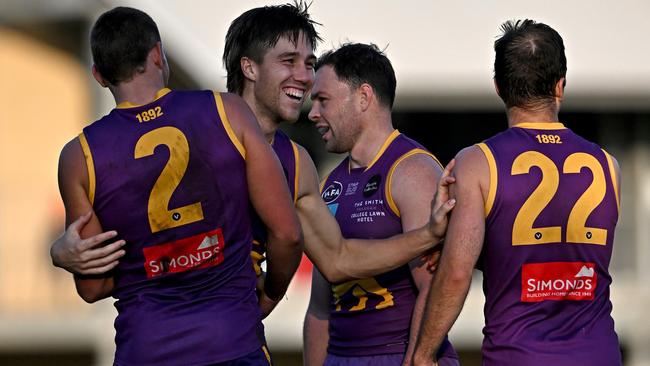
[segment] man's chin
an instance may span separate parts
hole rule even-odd
[[[286,112],[282,114],[282,117],[283,121],[292,124],[298,121],[300,116],[300,109],[296,111]]]
[[[337,154],[346,153],[347,151],[338,146],[333,143],[330,143],[330,141],[326,141],[325,143],[325,147],[327,151],[327,152]]]

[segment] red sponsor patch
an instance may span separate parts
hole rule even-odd
[[[183,272],[196,269],[201,269],[216,266],[224,261],[223,249],[225,244],[223,237],[222,230],[219,228],[214,230],[171,242],[149,247],[143,249],[143,253],[145,257],[145,262],[144,266],[147,273],[148,278],[156,277],[165,273],[174,273]]]
[[[524,264],[522,268],[522,283],[521,302],[538,302],[546,300],[593,300],[595,291],[597,284],[597,276],[594,263],[584,262],[550,262],[544,263]]]

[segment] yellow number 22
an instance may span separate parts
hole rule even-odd
[[[559,185],[560,175],[557,167],[553,161],[543,154],[535,151],[527,151],[517,156],[513,163],[511,175],[528,174],[532,167],[538,167],[542,173],[542,180],[520,209],[513,224],[512,245],[529,245],[561,242],[561,226],[533,228],[534,222],[556,193]],[[567,225],[566,242],[605,245],[607,238],[607,229],[586,227],[586,221],[595,208],[603,201],[606,193],[606,180],[602,166],[595,157],[586,153],[574,153],[566,158],[563,167],[563,174],[579,174],[582,168],[588,168],[592,173],[593,179],[590,185],[577,201],[570,212]]]
[[[180,130],[174,127],[166,126],[151,131],[143,135],[136,144],[134,155],[136,160],[153,154],[156,147],[160,145],[166,145],[170,152],[170,156],[168,161],[154,185],[150,194],[148,204],[148,218],[152,233],[192,223],[203,219],[202,204],[198,202],[173,209],[168,209],[170,199],[185,173],[189,160],[189,145],[185,136]]]

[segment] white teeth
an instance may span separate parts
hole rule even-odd
[[[288,96],[299,99],[302,99],[304,95],[304,91],[299,89],[293,88],[286,88],[282,91]]]

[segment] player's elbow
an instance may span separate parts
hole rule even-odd
[[[297,223],[294,225],[288,225],[280,234],[279,239],[286,243],[287,245],[296,248],[300,248],[302,251],[302,233],[299,225]]]
[[[347,253],[345,242],[341,242],[337,247],[338,249],[326,262],[319,265],[319,269],[324,278],[329,282],[334,284],[366,277],[371,277],[369,276],[359,276],[359,270],[355,264],[350,262],[348,259],[354,257]]]
[[[85,290],[79,290],[78,288],[77,292],[80,297],[87,303],[91,304],[103,299],[107,297],[106,295],[99,291]]]
[[[451,287],[458,288],[462,288],[468,286],[471,281],[472,277],[472,269],[468,270],[459,266],[453,266],[450,268],[445,269],[441,268],[437,276],[441,276],[446,283]]]
[[[345,273],[343,269],[338,266],[337,263],[332,263],[332,265],[328,265],[322,266],[324,268],[319,268],[324,278],[329,282],[334,284],[346,281],[353,279]]]
[[[76,289],[78,294],[85,302],[89,303],[93,303],[108,297],[111,293],[112,289],[112,279],[94,279],[92,280],[80,279],[75,276],[75,281]]]
[[[291,224],[283,225],[268,233],[273,237],[273,242],[282,243],[282,246],[287,249],[299,250],[302,251],[302,232],[299,226],[296,221],[296,224]]]

